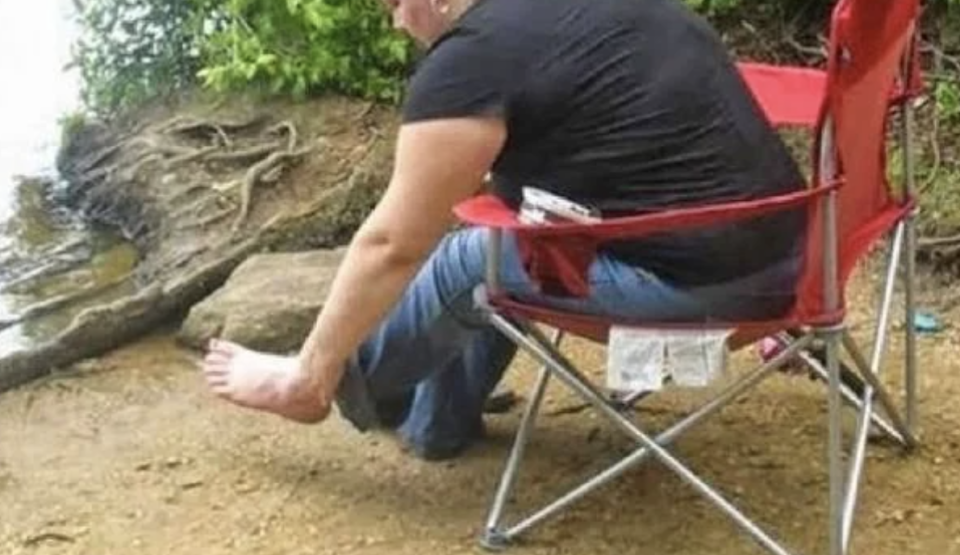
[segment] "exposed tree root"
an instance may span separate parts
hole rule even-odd
[[[125,181],[132,181],[143,171],[146,166],[152,163],[159,163],[163,162],[164,158],[160,153],[150,153],[140,159],[124,171],[122,175]]]
[[[313,150],[310,146],[296,151],[279,151],[271,153],[268,157],[249,168],[240,184],[240,208],[232,227],[234,231],[238,231],[244,222],[249,212],[252,193],[255,186],[266,174],[275,171],[282,171],[282,166],[291,162],[295,162]]]
[[[235,232],[241,228],[249,214],[253,192],[258,183],[268,183],[278,181],[285,170],[314,149],[299,147],[300,136],[294,123],[286,119],[263,129],[264,120],[259,118],[238,122],[218,122],[199,119],[174,118],[157,127],[152,134],[121,141],[98,152],[84,167],[78,182],[95,182],[108,176],[120,165],[114,164],[100,165],[118,153],[127,152],[123,176],[126,181],[135,180],[148,164],[159,163],[167,171],[173,171],[191,164],[232,164],[248,166],[241,177],[220,185],[194,187],[177,195],[180,199],[199,189],[222,194],[238,188],[238,208],[232,227]],[[196,213],[194,225],[205,226],[217,222],[225,216],[218,210],[208,218]],[[184,138],[208,141],[206,146],[198,147],[181,144]],[[209,203],[205,201],[200,205],[191,202],[191,211],[209,209]],[[261,127],[255,138],[240,133]],[[251,144],[251,137],[262,142]]]
[[[174,157],[166,161],[165,163],[168,168],[188,164],[195,161],[200,160],[219,150],[220,147],[216,145],[198,149],[190,153]]]
[[[204,163],[225,163],[248,164],[259,160],[280,148],[281,142],[272,141],[244,149],[226,152],[216,152],[208,154],[204,159]]]
[[[78,168],[79,173],[85,173],[98,166],[118,152],[124,144],[123,142],[119,142],[101,149],[82,161]]]
[[[288,120],[285,120],[269,128],[266,132],[267,135],[281,135],[285,132],[287,139],[287,151],[292,152],[296,147],[299,141],[297,130],[293,123]]]
[[[227,121],[214,122],[206,120],[200,120],[193,118],[186,118],[178,116],[160,125],[159,128],[162,133],[174,135],[179,135],[204,138],[214,134],[226,139],[225,143],[229,143],[228,134],[240,133],[263,124],[265,118],[258,116],[245,120],[233,122]]]
[[[229,208],[225,209],[221,209],[207,213],[205,215],[196,217],[182,224],[182,229],[188,229],[205,228],[226,218],[235,212],[235,208]]]

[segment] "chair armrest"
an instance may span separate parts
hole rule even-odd
[[[525,236],[540,237],[586,236],[604,240],[629,239],[666,231],[673,231],[726,223],[809,205],[813,200],[841,186],[838,182],[832,184],[783,195],[748,201],[740,201],[674,209],[608,219],[589,224],[571,223],[557,223],[546,225],[533,225],[522,223],[518,218],[518,213],[494,195],[482,195],[458,204],[454,209],[456,216],[463,222],[479,226],[524,233]]]
[[[824,71],[808,68],[781,66],[744,62],[738,64],[738,68],[768,119],[773,125],[794,125],[813,128],[818,121],[826,89],[827,76]]]

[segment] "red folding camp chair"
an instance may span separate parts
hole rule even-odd
[[[869,433],[878,429],[908,450],[915,445],[916,397],[913,278],[915,269],[914,188],[910,140],[912,116],[910,99],[920,91],[915,49],[918,0],[840,0],[832,13],[827,71],[743,63],[742,72],[772,123],[805,126],[814,136],[812,184],[801,192],[757,200],[687,208],[581,224],[522,225],[517,215],[494,196],[479,196],[455,208],[461,221],[491,228],[487,282],[479,298],[491,323],[543,365],[520,424],[485,527],[481,544],[495,550],[652,455],[726,514],[770,552],[783,555],[789,552],[666,449],[670,442],[787,363],[799,359],[826,382],[828,394],[829,554],[838,555],[848,551]],[[605,342],[611,326],[660,327],[644,320],[614,321],[522,304],[500,293],[497,282],[500,241],[504,232],[514,233],[530,253],[553,257],[604,241],[734,221],[800,207],[808,209],[805,265],[792,310],[776,321],[710,323],[737,330],[728,343],[733,350],[763,337],[775,337],[784,345],[775,356],[741,378],[694,412],[654,437],[634,424],[625,410],[640,394],[624,400],[607,396],[558,351],[564,332]],[[503,513],[550,376],[555,377],[638,443],[636,450],[612,466],[513,525],[503,523]],[[886,235],[891,234],[887,277],[869,361],[845,326],[845,285],[857,263]],[[878,377],[891,316],[891,304],[898,270],[902,270],[905,293],[905,409],[902,413]],[[898,110],[905,181],[898,192],[891,189],[887,176],[887,124]],[[844,462],[841,414],[844,402],[857,411],[858,423],[849,460]],[[857,370],[841,373],[840,350],[844,350]],[[536,324],[545,324],[558,330],[548,339]],[[810,349],[816,345],[824,357],[811,356]]]

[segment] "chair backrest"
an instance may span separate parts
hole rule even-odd
[[[832,13],[826,91],[818,133],[814,184],[824,184],[838,178],[843,182],[837,193],[838,269],[838,310],[830,313],[824,303],[824,225],[820,206],[811,212],[806,265],[798,296],[798,312],[808,318],[833,320],[841,317],[843,312],[843,287],[858,261],[904,214],[906,201],[891,192],[887,176],[887,124],[892,105],[891,100],[901,93],[910,94],[916,83],[904,83],[904,62],[913,50],[914,33],[920,9],[918,0],[839,0]]]

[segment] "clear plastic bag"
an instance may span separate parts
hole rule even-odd
[[[667,342],[667,362],[670,374],[675,384],[688,387],[704,387],[721,377],[725,370],[728,356],[727,339],[731,332],[727,330],[670,330]]]
[[[621,327],[613,327],[610,331],[607,350],[607,385],[610,390],[626,392],[657,391],[663,387],[666,345],[664,336],[655,330]]]
[[[726,367],[728,352],[726,340],[731,335],[731,330],[689,330],[612,327],[608,342],[607,385],[610,390],[633,392],[661,390],[665,379],[668,375],[676,385],[688,387],[705,387],[723,375]]]

